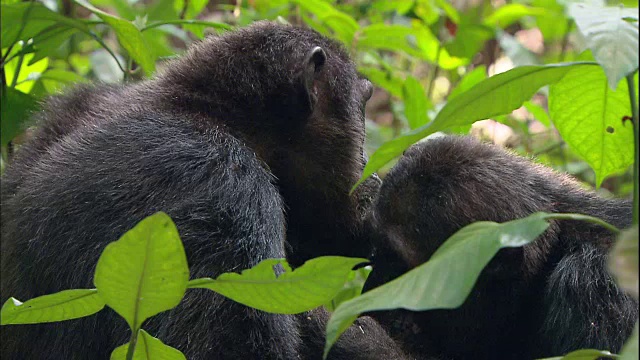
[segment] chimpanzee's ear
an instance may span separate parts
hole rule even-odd
[[[304,94],[308,100],[309,110],[312,112],[317,102],[317,95],[314,89],[314,80],[324,64],[326,60],[326,55],[324,51],[321,47],[317,46],[311,49],[304,59],[304,67],[301,75]]]

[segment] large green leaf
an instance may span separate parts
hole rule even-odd
[[[580,32],[584,35],[588,47],[592,52],[596,60],[604,69],[608,79],[609,86],[614,90],[622,78],[636,70],[639,64],[638,36],[638,8],[632,9],[618,6],[605,8],[581,3],[573,3],[570,7],[570,14],[574,19]],[[628,19],[635,19],[635,21],[628,21]]]
[[[365,266],[355,270],[351,271],[343,287],[334,297],[329,303],[325,304],[325,307],[330,311],[334,311],[336,307],[342,303],[355,297],[361,294],[366,281],[372,270],[372,266]]]
[[[413,129],[425,125],[429,120],[426,112],[433,107],[426,95],[424,89],[418,80],[411,76],[408,76],[403,87],[403,94],[405,115],[407,118],[410,128]]]
[[[8,299],[2,307],[0,325],[16,324],[29,324],[61,321],[83,317],[94,314],[102,309],[105,304],[101,297],[98,296],[96,289],[74,289],[60,292],[31,299],[23,303],[12,297]]]
[[[162,343],[162,341],[152,336],[145,331],[141,329],[138,332],[138,337],[132,360],[186,360],[186,357],[178,350]],[[129,342],[115,349],[110,356],[110,360],[125,360],[127,352],[129,348]]]
[[[550,87],[549,96],[549,112],[552,120],[565,142],[594,169],[596,176],[596,184],[599,185],[607,176],[624,171],[633,163],[633,125],[622,121],[622,117],[631,115],[627,84],[622,80],[615,91],[611,90],[607,84],[607,78],[600,67],[592,67],[584,66],[572,68],[563,79]]]
[[[86,8],[95,14],[106,23],[114,30],[119,41],[123,48],[128,52],[129,56],[141,66],[147,75],[152,74],[155,69],[155,64],[156,56],[147,44],[141,32],[132,22],[116,17],[96,8],[84,0],[74,0],[79,4]]]
[[[165,213],[159,212],[143,220],[117,240],[106,247],[98,261],[94,281],[100,295],[108,306],[112,308],[125,319],[134,332],[146,318],[174,307],[181,301],[187,286],[189,272],[185,252],[174,223]]]
[[[544,219],[550,214],[536,213],[528,217],[500,224],[492,222],[477,222],[461,229],[446,241],[433,255],[430,260],[392,281],[341,304],[332,315],[327,325],[327,341],[325,347],[325,356],[338,338],[350,325],[359,314],[370,311],[401,308],[411,310],[447,309],[459,307],[464,301],[474,285],[478,276],[485,266],[501,248],[522,246],[532,241],[546,230],[549,225]]]
[[[564,77],[571,69],[587,67],[596,68],[595,63],[569,63],[540,66],[523,66],[491,77],[479,83],[467,91],[450,100],[442,109],[431,123],[411,131],[382,145],[371,157],[364,170],[363,175],[354,188],[391,160],[400,154],[414,143],[429,135],[452,127],[470,124],[476,121],[499,115],[507,114],[521,106],[523,102],[529,99],[543,86],[555,83]]]
[[[235,301],[257,309],[272,313],[289,314],[299,313],[313,309],[332,300],[343,287],[350,275],[351,270],[355,265],[369,261],[365,259],[333,256],[326,256],[309,260],[300,267],[293,271],[284,259],[270,259],[264,260],[252,268],[245,270],[240,274],[236,273],[225,273],[215,279],[205,278],[193,280],[189,283],[189,288],[206,288],[221,294]]]
[[[37,101],[35,97],[21,92],[12,88],[5,88],[0,97],[0,115],[1,113],[0,137],[2,146],[4,146],[22,131],[22,124],[29,119],[30,113],[37,108]]]

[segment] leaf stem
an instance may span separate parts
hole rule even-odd
[[[631,107],[633,132],[634,136],[634,154],[633,177],[633,210],[632,225],[638,225],[639,221],[639,201],[640,203],[639,186],[640,177],[639,170],[639,162],[638,157],[640,153],[640,134],[639,132],[640,128],[638,110],[638,105],[636,101],[636,91],[634,81],[634,75],[637,71],[631,73],[626,76]]]
[[[557,214],[548,214],[544,219],[551,220],[572,220],[588,222],[594,224],[598,225],[608,230],[616,235],[620,233],[620,229],[613,225],[599,218],[587,215],[582,214],[568,213],[559,213]]]
[[[138,329],[132,329],[132,332],[126,356],[126,360],[133,360],[134,352],[135,352],[135,348],[137,344],[138,333],[139,333]]]

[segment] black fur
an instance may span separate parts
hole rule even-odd
[[[244,29],[207,39],[189,49],[186,55],[170,63],[152,80],[121,86],[86,86],[47,100],[36,117],[38,127],[32,139],[21,147],[2,178],[2,302],[11,296],[24,300],[70,288],[90,288],[95,265],[103,248],[147,216],[161,210],[173,217],[186,249],[192,279],[249,268],[264,259],[286,257],[296,266],[309,258],[326,254],[367,256],[367,246],[362,236],[362,212],[367,200],[347,194],[363,169],[364,107],[372,85],[358,77],[354,66],[340,46],[310,30],[262,22]],[[314,335],[318,325],[310,325],[305,316],[271,315],[239,305],[208,290],[190,290],[179,307],[149,320],[143,327],[167,344],[182,350],[189,359],[288,359],[317,358],[321,353],[306,354],[302,340]],[[106,359],[115,347],[128,341],[127,325],[109,309],[96,316],[58,323],[2,327],[2,359]],[[358,339],[359,333],[352,332],[356,338],[342,340],[332,354],[341,354],[341,346],[385,347],[390,343]],[[367,185],[375,188],[375,180]]]
[[[603,228],[583,222],[555,221],[547,232],[534,242],[521,248],[503,249],[486,267],[466,302],[459,309],[422,312],[396,311],[371,314],[390,329],[391,335],[402,338],[412,352],[437,356],[447,359],[527,359],[560,355],[579,348],[592,348],[619,351],[638,317],[638,304],[616,286],[606,267],[606,256],[615,236]],[[569,178],[495,147],[467,137],[442,137],[426,141],[411,148],[385,178],[371,216],[374,229],[379,233],[376,243],[378,247],[369,286],[385,282],[426,261],[447,238],[465,225],[480,220],[502,222],[526,216],[537,211],[587,214],[598,217],[620,228],[631,226],[631,201],[601,198]]]

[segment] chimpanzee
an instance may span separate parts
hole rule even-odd
[[[192,277],[212,276],[248,268],[264,259],[287,257],[294,266],[319,255],[367,256],[368,248],[362,233],[362,215],[367,203],[366,197],[348,194],[363,170],[364,105],[371,93],[371,84],[358,76],[343,47],[311,30],[260,21],[249,27],[204,40],[170,63],[152,79],[133,84],[84,86],[47,100],[35,116],[37,128],[32,138],[19,149],[2,178],[2,273],[1,284],[2,302],[10,296],[23,300],[72,288],[91,288],[94,268],[102,249],[147,216],[161,210],[172,216],[184,243]],[[300,316],[267,314],[238,304],[207,290],[190,290],[177,308],[150,319],[143,327],[166,343],[184,352],[188,359],[295,359],[320,358],[323,338],[312,340],[327,317],[322,309]],[[2,359],[104,359],[129,337],[125,322],[108,309],[95,316],[57,323],[2,327]],[[331,354],[335,358],[403,358],[389,339],[373,320],[365,318]],[[376,189],[375,178],[366,186]]]
[[[608,230],[588,222],[554,220],[547,232],[525,247],[502,249],[483,271],[472,292],[463,305],[457,309],[414,312],[402,310],[372,313],[395,337],[401,339],[409,353],[428,354],[446,359],[530,359],[560,355],[581,348],[594,348],[617,352],[630,334],[638,316],[638,303],[619,289],[607,271],[606,258],[615,236]],[[410,148],[385,178],[368,219],[377,235],[374,241],[377,248],[369,287],[388,281],[426,261],[444,241],[462,227],[476,221],[503,222],[527,216],[537,211],[586,214],[600,218],[620,228],[631,226],[631,201],[603,198],[581,187],[575,180],[498,148],[467,137],[443,136],[420,143]]]

